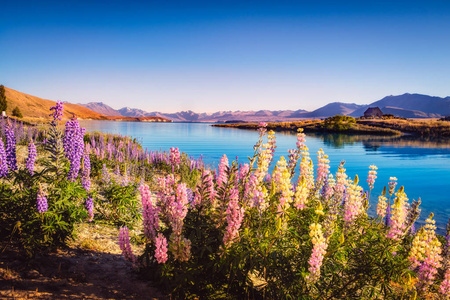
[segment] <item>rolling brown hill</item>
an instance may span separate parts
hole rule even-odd
[[[8,106],[6,111],[7,115],[12,115],[12,111],[17,105],[25,118],[29,118],[50,119],[50,107],[55,106],[56,101],[49,100],[30,95],[5,87],[5,93],[7,100]],[[117,117],[107,116],[93,111],[83,106],[69,103],[64,103],[64,108],[63,119],[70,119],[75,114],[78,119],[106,120],[121,121],[169,122],[172,120],[158,117],[145,117],[141,118],[129,117]]]
[[[56,104],[56,101],[49,100],[30,95],[5,87],[5,93],[7,100],[8,106],[6,111],[7,115],[11,115],[14,108],[18,106],[24,117],[50,119],[50,108]],[[80,119],[104,119],[106,117],[85,107],[76,104],[64,103],[64,112],[63,119],[70,119],[75,114]]]

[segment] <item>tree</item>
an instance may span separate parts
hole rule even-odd
[[[2,111],[6,111],[7,107],[7,102],[5,92],[5,87],[2,85],[0,85],[0,114]]]
[[[348,116],[336,115],[332,117],[330,117],[325,119],[324,122],[323,126],[328,129],[335,131],[345,131],[351,128],[356,122],[355,118]]]
[[[17,106],[13,109],[12,114],[12,115],[19,118],[23,118],[23,116],[18,106]]]

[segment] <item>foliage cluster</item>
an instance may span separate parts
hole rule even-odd
[[[329,130],[341,132],[339,131],[346,131],[350,129],[356,122],[355,118],[348,116],[338,115],[334,115],[336,116],[330,117],[325,119],[323,123],[323,127]]]
[[[297,149],[289,150],[289,162],[282,157],[268,180],[267,171],[276,147],[274,133],[270,131],[267,143],[263,143],[264,128],[255,147],[255,154],[248,164],[239,166],[235,163],[229,164],[224,155],[217,171],[204,170],[201,181],[196,187],[192,196],[188,198],[186,185],[170,175],[159,181],[159,191],[155,199],[150,197],[145,184],[141,189],[146,250],[137,261],[140,271],[177,298],[237,298],[364,299],[389,299],[446,298],[450,289],[450,266],[449,239],[438,238],[434,232],[434,222],[430,216],[425,227],[416,232],[413,227],[420,212],[420,200],[409,203],[403,187],[396,190],[396,179],[392,177],[388,187],[379,198],[377,218],[367,216],[368,200],[376,178],[376,167],[371,165],[368,177],[368,191],[364,193],[357,176],[354,180],[348,179],[342,162],[335,176],[330,175],[327,156],[319,150],[316,177],[302,133],[298,134]],[[299,180],[293,183],[297,162],[300,166]],[[136,263],[136,259],[123,247],[128,258]]]
[[[13,109],[12,114],[12,116],[20,118],[23,118],[23,115],[18,106],[17,106]]]
[[[79,181],[70,181],[65,177],[69,169],[69,163],[64,155],[61,139],[62,134],[58,130],[54,122],[44,143],[39,143],[37,149],[40,154],[38,158],[42,165],[35,169],[34,162],[36,158],[31,149],[32,140],[30,140],[29,155],[26,162],[17,164],[17,166],[9,165],[7,174],[0,180],[0,236],[15,243],[19,243],[29,256],[33,256],[36,252],[52,250],[64,245],[68,239],[73,237],[75,223],[86,218],[87,213],[83,206],[87,193]],[[10,144],[8,137],[15,134],[11,123],[6,126],[6,144]],[[15,156],[15,141],[13,141],[14,148],[7,149],[8,154],[7,159]],[[0,161],[6,158],[0,156]]]

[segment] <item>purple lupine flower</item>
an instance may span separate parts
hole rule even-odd
[[[28,149],[29,147],[29,152],[28,157],[26,163],[26,167],[31,175],[35,174],[34,173],[34,169],[35,161],[37,156],[36,147],[32,140],[31,140]]]
[[[89,197],[85,200],[85,206],[88,213],[89,218],[88,221],[90,222],[92,221],[94,216],[93,209],[94,205],[93,202],[93,198],[91,196],[87,196]]]
[[[134,263],[135,261],[135,257],[130,246],[129,233],[127,226],[120,228],[119,237],[119,246],[122,251],[122,253],[126,260],[130,261]]]
[[[7,176],[8,172],[8,168],[6,154],[3,142],[3,141],[0,137],[0,177],[4,177]]]
[[[84,151],[84,143],[83,139],[85,131],[85,129],[80,127],[78,121],[75,116],[66,123],[65,134],[63,140],[63,144],[66,156],[69,160],[70,164],[70,169],[68,175],[68,180],[75,181],[78,175],[80,167],[80,161]]]
[[[103,182],[107,185],[109,185],[110,181],[111,181],[111,177],[107,168],[106,164],[103,164],[102,173],[101,178]]]
[[[159,233],[157,237],[156,238],[156,244],[155,257],[158,263],[165,263],[168,259],[167,250],[168,252],[168,245],[167,240],[162,233]]]
[[[389,205],[388,204],[386,211],[385,224],[388,228],[391,224],[391,210]]]
[[[122,186],[127,186],[131,181],[129,177],[129,171],[126,165],[125,166],[124,175],[122,177],[120,184]]]
[[[56,105],[51,107],[50,110],[55,110],[49,115],[53,117],[53,121],[56,122],[57,120],[61,120],[61,119],[63,115],[63,103],[61,101],[57,101]]]
[[[48,204],[46,196],[43,191],[41,187],[39,187],[39,190],[37,196],[37,210],[39,213],[43,213],[47,211],[48,209]]]
[[[191,188],[187,188],[186,190],[187,194],[188,203],[192,205],[193,205],[194,198],[194,194],[192,189]]]
[[[118,164],[117,164],[114,170],[114,175],[119,176],[120,176],[120,169]]]
[[[12,124],[11,124],[8,119],[7,125],[5,129],[6,143],[6,156],[8,168],[11,171],[17,170],[16,148],[16,142],[15,135]]]
[[[90,191],[91,182],[90,177],[90,173],[91,169],[89,153],[87,152],[85,152],[83,156],[83,164],[82,175],[81,180],[83,188],[88,192]]]

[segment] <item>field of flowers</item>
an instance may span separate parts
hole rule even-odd
[[[217,170],[205,166],[201,159],[195,160],[173,148],[168,152],[149,152],[129,137],[96,133],[86,133],[75,118],[66,122],[63,130],[59,125],[63,109],[62,102],[51,108],[53,120],[44,131],[7,119],[1,119],[0,160],[0,237],[18,246],[31,258],[38,253],[64,247],[69,239],[74,238],[74,226],[82,221],[114,224],[120,232],[118,241],[124,256],[141,276],[174,298],[217,299],[260,299],[287,298],[310,299],[450,299],[450,224],[445,237],[435,234],[433,215],[429,216],[424,227],[415,229],[415,222],[420,214],[420,200],[409,201],[404,187],[397,187],[397,179],[393,176],[378,199],[376,216],[368,216],[369,198],[377,177],[377,166],[370,166],[364,190],[357,177],[348,179],[343,161],[335,175],[330,174],[328,157],[321,149],[317,154],[316,168],[305,144],[305,134],[299,129],[296,146],[277,162],[273,172],[269,173],[276,148],[275,132],[266,130],[266,124],[260,124],[259,138],[254,147],[254,155],[245,163],[230,162],[223,156]],[[144,245],[143,254],[132,253],[130,242]],[[28,150],[23,161],[16,157],[21,150]],[[138,236],[131,232],[142,231]]]

